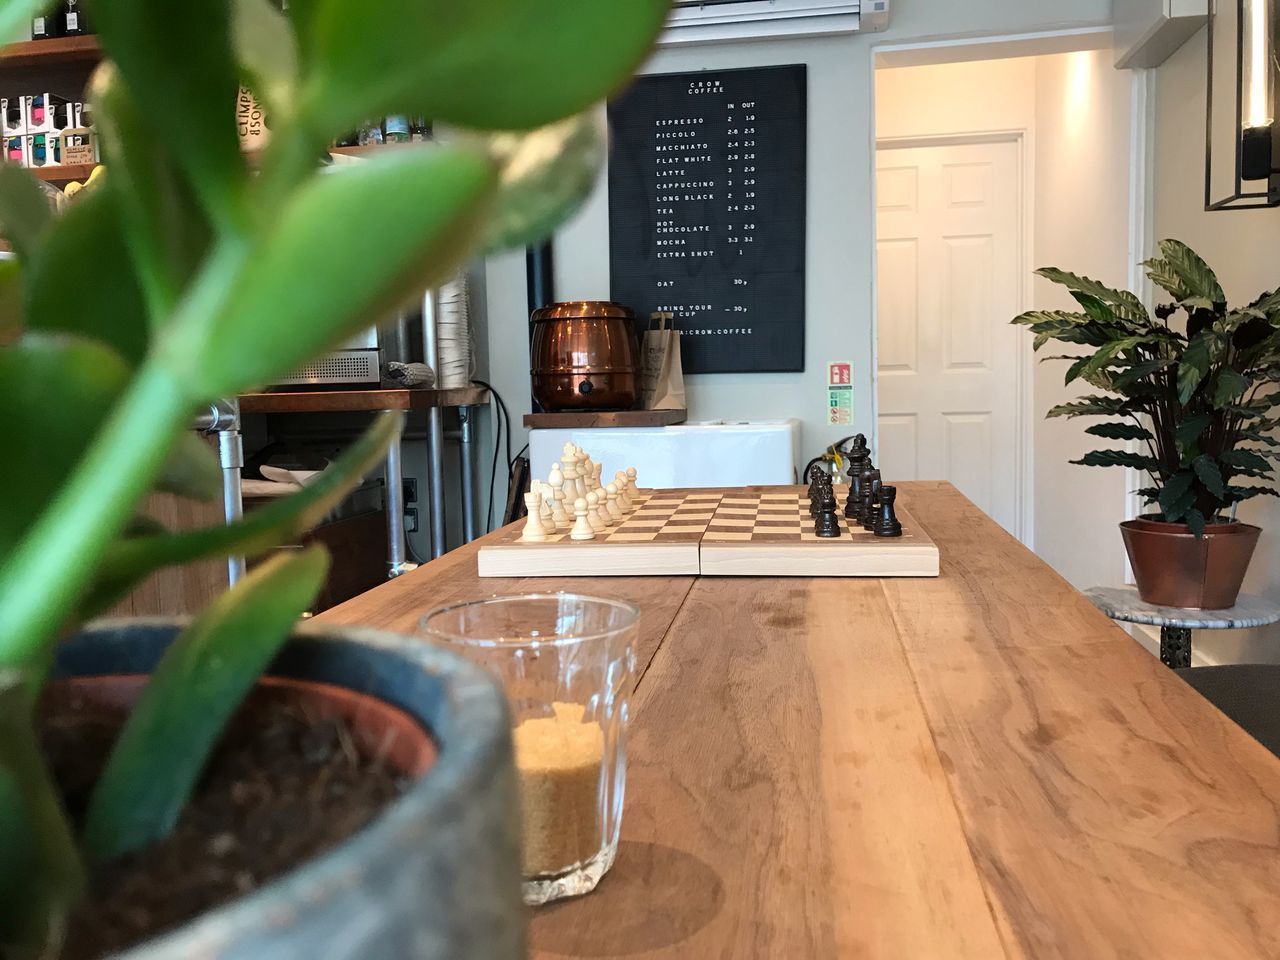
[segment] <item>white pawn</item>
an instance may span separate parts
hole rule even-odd
[[[549,533],[555,530],[555,523],[552,509],[549,502],[551,498],[549,485],[541,481],[535,481],[532,487],[539,494],[540,516],[544,527]]]
[[[626,469],[627,480],[630,493],[634,496],[639,490],[637,483],[637,469],[633,466]]]
[[[628,486],[626,480],[626,475],[622,470],[615,473],[614,483],[618,492],[618,506],[624,514],[628,514],[632,512],[634,505],[629,495]]]
[[[603,532],[607,530],[608,524],[599,513],[599,499],[596,491],[589,491],[585,498],[588,510],[588,520],[594,532]]]
[[[544,528],[541,518],[541,513],[538,494],[532,491],[524,494],[524,501],[527,509],[528,517],[520,539],[527,542],[538,542],[547,540],[548,531]]]
[[[605,508],[615,524],[623,519],[624,515],[622,510],[618,502],[618,489],[615,483],[609,483],[604,489],[606,497]]]
[[[553,516],[557,529],[567,528],[572,522],[568,515],[565,504],[564,483],[564,478],[558,462],[552,468],[547,486],[550,491],[550,504]]]
[[[570,535],[571,540],[579,541],[592,540],[595,536],[595,532],[589,521],[588,514],[588,505],[586,500],[582,498],[575,498],[574,507],[575,520]]]

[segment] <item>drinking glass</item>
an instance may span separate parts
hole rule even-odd
[[[491,671],[503,683],[512,712],[513,736],[522,804],[524,899],[534,905],[590,892],[612,865],[617,851],[625,784],[625,726],[635,670],[634,644],[640,611],[631,603],[566,593],[491,598],[442,608],[426,615],[420,622],[421,631],[432,639],[453,645],[470,659]]]

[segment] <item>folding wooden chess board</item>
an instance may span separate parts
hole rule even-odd
[[[878,577],[931,577],[939,574],[939,553],[899,497],[896,514],[903,527],[902,537],[880,538],[840,517],[840,537],[819,539],[814,533],[806,486],[782,486],[707,490],[641,490],[637,508],[621,522],[588,541],[572,541],[566,528],[539,542],[521,542],[521,521],[506,527],[477,553],[480,577],[692,575]]]

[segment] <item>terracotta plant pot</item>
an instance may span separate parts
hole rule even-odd
[[[1185,524],[1138,518],[1120,524],[1125,546],[1134,572],[1139,594],[1145,602],[1165,606],[1196,609],[1223,609],[1234,605],[1261,531],[1259,527],[1234,521],[1206,525],[1203,537],[1197,538]]]
[[[403,769],[428,771],[368,825],[335,848],[303,864],[248,895],[115,956],[120,960],[246,960],[263,957],[323,957],[339,960],[511,960],[526,957],[524,905],[521,896],[519,811],[505,698],[495,682],[479,668],[437,645],[371,630],[325,628],[319,624],[300,627],[271,666],[266,686],[352,718],[357,729],[376,739],[393,728],[404,745],[391,761]],[[148,674],[180,627],[174,620],[98,621],[59,647],[51,679],[99,687],[94,697],[133,699],[141,680],[126,675]]]

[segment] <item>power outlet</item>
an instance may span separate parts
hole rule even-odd
[[[418,487],[416,478],[403,478],[403,497],[405,503],[416,503],[418,498]]]
[[[417,508],[409,508],[404,511],[404,522],[406,533],[414,533],[418,531],[419,527],[419,516]]]

